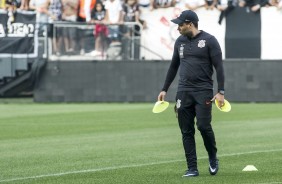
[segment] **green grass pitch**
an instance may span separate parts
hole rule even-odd
[[[207,156],[200,133],[196,132],[198,163],[200,176],[195,178],[181,178],[186,166],[180,133],[173,109],[173,103],[165,112],[158,114],[152,114],[153,103],[135,104],[122,103],[96,104],[40,104],[16,101],[7,103],[2,101],[0,105],[0,183],[24,184],[147,184],[210,183],[224,183],[229,184],[234,183],[273,184],[282,183],[282,104],[232,104],[232,110],[228,113],[220,112],[213,105],[213,127],[215,132],[220,163],[220,170],[216,176],[211,176],[208,171],[208,161]],[[254,165],[259,171],[243,172],[243,168],[248,165]]]

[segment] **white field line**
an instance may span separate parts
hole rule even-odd
[[[88,173],[90,173],[109,170],[113,170],[126,168],[130,168],[147,166],[163,164],[186,161],[182,159],[183,160],[171,160],[167,161],[155,162],[141,164],[137,164],[118,166],[108,167],[93,169],[81,170],[65,172],[60,173],[46,174],[34,176],[24,177],[14,178],[2,180],[0,180],[0,183],[16,181],[20,181],[25,180],[42,178],[51,177],[61,176],[73,174]],[[250,154],[263,153],[274,152],[278,152],[282,151],[282,149],[274,149],[276,150],[271,150],[257,151],[247,152],[235,153],[218,155],[219,159],[221,157],[226,157],[243,155]],[[197,159],[207,159],[207,157],[200,157]]]
[[[268,183],[257,183],[260,184],[282,184],[282,182],[270,182]]]

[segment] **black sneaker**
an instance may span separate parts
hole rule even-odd
[[[209,162],[210,162],[209,167],[209,171],[211,175],[216,175],[219,169],[219,165],[218,161],[219,163],[218,159],[210,159]]]
[[[188,169],[182,177],[194,177],[199,175],[199,174],[198,170],[194,169],[192,170],[191,168],[189,171]]]

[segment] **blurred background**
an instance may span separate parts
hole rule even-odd
[[[179,35],[177,28],[170,20],[178,16],[182,10],[189,9],[194,10],[199,16],[199,29],[213,34],[218,40],[221,46],[223,53],[226,81],[226,98],[233,102],[282,102],[282,79],[281,75],[282,65],[282,23],[282,1],[275,0],[139,0],[17,0],[1,0],[0,9],[0,98],[21,97],[30,97],[36,102],[151,102],[156,100],[157,96],[163,85],[172,54],[174,42]],[[176,78],[167,95],[168,101],[174,101],[178,78]]]

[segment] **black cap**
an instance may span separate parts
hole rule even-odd
[[[176,24],[182,24],[186,22],[198,22],[199,20],[197,15],[194,11],[188,10],[183,11],[176,19],[174,19],[170,21]]]

